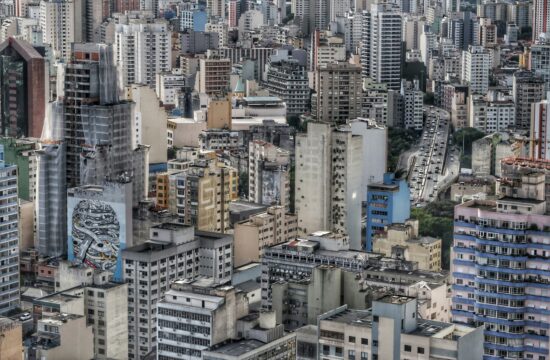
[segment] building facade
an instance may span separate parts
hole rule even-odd
[[[2,136],[21,137],[32,137],[39,138],[42,134],[45,112],[46,91],[45,86],[45,64],[44,59],[27,41],[10,38],[0,45],[0,95],[0,120],[1,132]]]
[[[290,153],[269,143],[256,140],[249,143],[249,161],[248,178],[249,190],[248,188],[249,201],[265,205],[279,205],[290,210]]]
[[[549,297],[547,291],[550,274],[547,262],[548,251],[546,243],[550,235],[548,228],[550,219],[547,213],[544,188],[545,176],[539,173],[530,173],[514,179],[504,175],[499,184],[499,199],[495,201],[473,200],[457,206],[454,217],[454,238],[451,268],[454,280],[453,284],[452,313],[454,322],[458,323],[483,325],[485,334],[484,349],[484,359],[538,358],[548,354],[547,322]]]
[[[362,140],[361,136],[354,136],[348,127],[334,128],[331,124],[319,123],[308,123],[308,133],[296,135],[296,177],[295,204],[298,217],[298,230],[301,235],[321,230],[337,231],[349,235],[354,249],[360,249],[361,196],[362,162],[361,164]]]
[[[410,194],[406,179],[396,179],[394,173],[385,173],[383,182],[370,184],[368,187],[367,200],[367,219],[366,242],[366,251],[373,251],[373,238],[378,232],[383,232],[385,227],[394,223],[403,223],[410,218]]]
[[[2,270],[2,283],[0,286],[0,314],[6,314],[18,307],[20,303],[19,266],[19,217],[18,202],[17,179],[17,166],[5,163],[4,158],[4,147],[0,144],[0,190],[3,198],[2,203],[4,210],[2,223],[0,225],[0,230],[3,235],[0,241],[2,249],[4,249],[0,255],[0,267]]]

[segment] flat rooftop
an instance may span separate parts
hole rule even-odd
[[[255,350],[265,345],[267,345],[262,342],[254,339],[243,339],[224,344],[218,347],[215,347],[208,352],[214,353],[232,356],[241,356],[247,353]]]
[[[417,326],[415,330],[409,333],[409,334],[413,335],[429,337],[433,336],[439,332],[443,330],[453,326],[454,324],[435,321],[418,319]]]
[[[347,309],[327,318],[322,320],[329,321],[333,321],[339,323],[341,323],[358,326],[372,327],[372,310],[359,310]]]
[[[153,229],[157,229],[166,230],[176,231],[184,229],[190,228],[190,226],[181,224],[179,223],[161,223],[161,224],[150,227]]]
[[[383,297],[376,300],[378,302],[393,304],[404,304],[414,300],[416,298],[407,296],[392,295],[388,295]]]

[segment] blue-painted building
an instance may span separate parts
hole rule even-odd
[[[196,4],[192,4],[188,3],[180,12],[180,30],[182,31],[186,29],[192,29],[196,32],[204,32],[208,17],[204,7]]]
[[[498,200],[472,200],[454,207],[454,239],[451,256],[452,292],[452,322],[485,327],[484,360],[521,359],[549,360],[550,331],[550,216],[545,198],[545,174],[528,174],[519,179],[504,178],[500,180],[500,196]]]
[[[403,223],[410,218],[410,193],[408,185],[405,179],[396,179],[394,173],[385,173],[383,179],[383,183],[375,183],[368,185],[367,200],[367,218],[366,241],[366,251],[372,251],[372,244],[373,236],[382,231],[384,231],[384,227],[394,223]]]

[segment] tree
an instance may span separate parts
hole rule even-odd
[[[419,236],[428,236],[442,239],[442,267],[445,269],[449,269],[450,265],[450,252],[453,240],[453,223],[454,207],[457,203],[447,200],[443,201],[437,201],[429,204],[424,208],[415,208],[411,210],[411,218],[419,220]]]
[[[249,192],[249,182],[248,173],[246,172],[240,172],[239,174],[238,189],[238,193],[241,198],[248,198]]]
[[[388,130],[388,171],[396,171],[398,163],[399,157],[402,153],[410,149],[415,142],[418,141],[420,134],[414,130],[410,129],[398,128],[394,128],[390,127]]]
[[[484,133],[474,128],[464,128],[455,132],[454,137],[454,141],[457,146],[462,148],[461,159],[461,167],[471,168],[472,143],[475,141],[485,136]]]
[[[167,156],[168,160],[171,160],[176,159],[177,153],[177,149],[173,148],[174,147],[169,147],[167,150]]]

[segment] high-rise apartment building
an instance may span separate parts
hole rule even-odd
[[[212,278],[215,283],[222,284],[230,281],[232,274],[232,261],[233,241],[232,237],[206,232],[199,232],[195,233],[193,228],[181,224],[165,223],[150,228],[150,241],[127,249],[123,250],[124,266],[124,279],[128,284],[128,327],[129,359],[142,359],[157,343],[157,303],[163,298],[170,287],[170,283],[178,279],[195,279],[200,275]]]
[[[38,161],[37,192],[37,209],[36,213],[37,221],[37,249],[41,255],[55,257],[61,256],[67,253],[67,212],[66,208],[67,198],[66,175],[66,146],[63,141],[56,141],[58,142],[46,143],[36,153]]]
[[[140,0],[115,0],[114,4],[114,8],[115,12],[122,13],[126,13],[124,12],[139,10],[140,8]]]
[[[362,164],[361,160],[362,148],[362,136],[353,135],[349,127],[334,127],[329,124],[310,122],[306,133],[297,135],[296,140],[296,179],[295,186],[296,210],[298,217],[298,231],[301,235],[323,230],[335,231],[349,235],[351,249],[361,249],[360,225],[361,221],[361,199]]]
[[[470,94],[486,94],[489,87],[490,55],[487,49],[480,46],[471,46],[462,52],[462,66],[461,81],[465,84],[470,85]]]
[[[45,113],[45,100],[46,96],[45,81],[45,65],[44,58],[26,41],[14,38],[10,38],[0,45],[0,128],[2,136],[21,137],[33,137],[37,138],[41,136]]]
[[[385,173],[382,183],[372,183],[368,185],[367,202],[367,216],[366,251],[372,251],[372,244],[373,238],[377,233],[384,232],[385,227],[395,223],[403,223],[410,218],[410,193],[406,179],[395,178],[395,174],[391,173]]]
[[[550,37],[546,34],[542,34],[537,40],[531,47],[530,62],[530,70],[543,79],[545,84],[545,91],[550,91]]]
[[[131,20],[126,24],[117,24],[115,30],[115,41],[114,45],[116,62],[119,68],[120,80],[121,86],[127,86],[133,84],[144,84],[154,87],[156,80],[156,74],[171,71],[171,53],[172,49],[171,40],[171,33],[165,20],[146,21],[146,20],[137,19]]]
[[[280,205],[287,209],[290,209],[290,153],[269,143],[257,140],[249,142],[249,164],[248,179],[249,189],[248,193],[250,202],[266,205]]]
[[[451,272],[453,276],[452,313],[454,322],[458,323],[483,325],[485,334],[485,359],[543,358],[548,354],[547,319],[550,298],[546,291],[550,278],[548,267],[549,218],[545,198],[545,174],[533,172],[513,178],[504,173],[498,185],[500,196],[498,200],[471,200],[456,207],[454,217],[454,241],[452,251]]]
[[[20,304],[19,263],[19,214],[17,186],[17,165],[5,164],[4,157],[4,147],[0,144],[0,192],[2,196],[2,205],[3,209],[2,220],[0,224],[0,231],[3,235],[0,241],[0,246],[3,250],[0,254],[0,267],[2,275],[2,281],[0,285],[0,314],[4,315],[17,308]]]
[[[532,117],[530,129],[530,154],[531,158],[543,160],[550,160],[550,100],[542,100],[533,104],[531,113]]]
[[[361,55],[362,73],[364,78],[371,78],[374,82],[387,84],[388,89],[399,90],[401,85],[402,63],[402,15],[396,8],[389,3],[385,4],[372,4],[370,10],[363,13],[363,30]]]
[[[43,43],[51,45],[54,57],[66,61],[70,61],[72,43],[83,41],[83,36],[84,20],[83,16],[84,12],[83,4],[81,0],[45,0],[40,2],[40,26],[42,33],[42,39]]]
[[[229,203],[234,199],[237,192],[236,185],[238,177],[237,170],[233,168],[216,164],[214,160],[198,160],[187,170],[185,178],[186,182],[185,198],[186,204],[184,218],[184,223],[196,226],[199,230],[220,232],[223,233],[229,229]]]
[[[515,113],[516,117],[515,126],[521,129],[529,129],[531,122],[531,105],[544,99],[544,89],[545,85],[543,79],[535,75],[535,73],[530,71],[517,71],[513,77],[513,98],[516,110]]]
[[[212,57],[205,59],[200,59],[199,66],[199,72],[197,79],[199,92],[208,94],[209,95],[223,95],[230,90],[229,83],[231,68],[231,61],[227,58]]]
[[[293,115],[297,116],[309,112],[310,106],[310,91],[308,83],[308,78],[305,66],[300,65],[298,61],[293,59],[289,59],[270,62],[267,69],[266,82],[266,87],[271,96],[276,96],[285,102],[287,109],[287,115]]]
[[[314,117],[319,121],[340,124],[345,124],[348,120],[356,118],[361,116],[362,96],[362,87],[361,70],[360,66],[344,62],[338,63],[330,63],[324,66],[317,68],[315,72],[315,93],[312,97],[312,112]]]
[[[403,123],[406,129],[423,130],[423,120],[424,116],[423,111],[423,92],[419,88],[418,81],[410,82],[403,80],[401,90],[401,95],[403,103]]]
[[[550,1],[546,0],[533,0],[533,9],[532,30],[533,40],[535,40],[542,34],[546,33],[550,31]]]

